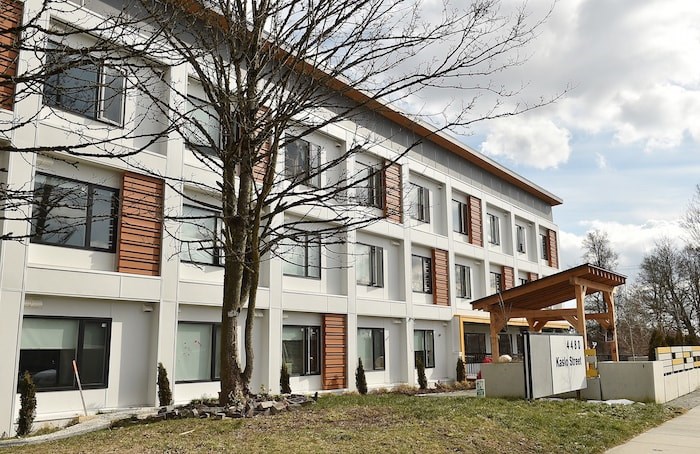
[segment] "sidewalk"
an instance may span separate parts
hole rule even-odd
[[[667,403],[668,405],[688,408],[693,407],[688,412],[637,436],[624,444],[618,446],[607,451],[610,454],[638,454],[653,453],[696,454],[700,453],[700,405],[700,389]]]

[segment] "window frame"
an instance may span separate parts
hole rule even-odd
[[[184,238],[180,238],[181,243],[180,254],[180,258],[181,262],[202,265],[224,267],[224,258],[222,255],[221,240],[219,236],[223,229],[223,221],[221,213],[207,208],[192,204],[183,204],[183,216],[181,220],[182,223],[197,226],[193,223],[186,223],[187,219],[195,220],[193,217],[185,218],[184,208],[194,209],[207,212],[212,214],[214,218],[214,229],[213,231],[214,237],[208,240],[212,245],[212,253],[210,254],[212,258],[212,262],[206,262],[195,260],[191,260],[183,258],[183,254],[190,252],[188,246],[193,245],[196,240],[189,240]],[[200,243],[204,243],[206,240],[199,240]],[[203,219],[202,216],[196,219]],[[185,249],[181,246],[188,247]]]
[[[357,250],[357,246],[369,248],[369,279],[361,281],[356,266],[356,283],[359,285],[378,288],[384,288],[383,251],[385,250],[381,247],[358,242],[356,245],[356,249],[355,253],[358,255],[361,254]]]
[[[426,257],[416,254],[412,254],[412,290],[414,293],[433,294],[433,286],[432,282],[433,278],[432,274],[433,272],[432,257]],[[417,289],[416,282],[413,278],[413,271],[415,263],[414,259],[421,259],[421,275],[422,279],[421,286],[422,291]]]
[[[430,223],[430,189],[415,183],[410,183],[410,190],[413,195],[412,203],[409,211],[411,218],[424,223]]]
[[[414,329],[414,344],[415,344],[415,338],[417,333],[422,333],[422,342],[423,340],[422,350],[417,350],[415,345],[414,346],[414,369],[416,366],[416,361],[418,358],[419,353],[421,353],[421,358],[423,361],[425,369],[431,368],[435,368],[435,339],[434,330],[424,329]],[[429,363],[428,358],[428,351],[432,352],[432,362]],[[427,333],[430,333],[430,349],[428,349],[427,340],[428,338]]]
[[[489,221],[489,234],[488,243],[495,245],[501,245],[500,238],[500,218],[496,215],[491,213],[487,213],[487,217]]]
[[[372,347],[372,360],[371,364],[365,364],[363,361],[363,367],[365,371],[381,371],[386,370],[386,349],[385,332],[384,328],[370,328],[358,327],[358,339],[360,339],[360,331],[362,330],[369,331]],[[377,352],[377,342],[374,337],[378,337],[381,341],[380,343],[381,347],[381,352]],[[377,361],[381,356],[383,367],[376,367]],[[378,353],[382,353],[379,356]]]
[[[80,372],[84,351],[85,323],[88,322],[106,324],[105,342],[104,347],[104,363],[102,369],[103,383],[81,383],[82,389],[107,389],[109,386],[109,372],[111,345],[112,318],[96,317],[51,316],[29,315],[23,315],[23,330],[24,324],[24,319],[55,320],[66,320],[78,322],[78,332],[76,341],[75,358],[77,364]],[[39,392],[72,391],[79,390],[74,376],[72,386],[61,386],[41,387],[37,384],[36,391]],[[24,373],[21,366],[21,362],[22,350],[20,341],[19,361],[17,367],[18,376]],[[20,330],[20,338],[21,340],[22,330]],[[19,392],[19,381],[18,388],[17,392]]]
[[[453,207],[452,211],[453,217],[453,231],[463,235],[469,235],[469,214],[468,205],[465,203],[455,199],[452,199],[452,203]],[[454,217],[456,209],[459,217],[455,220]]]
[[[221,147],[222,143],[221,119],[213,104],[195,95],[187,94],[186,101],[188,108],[187,112],[201,111],[210,116],[217,124],[218,146]],[[210,133],[206,131],[205,143],[195,143],[190,138],[190,134],[202,134],[200,127],[204,126],[199,121],[195,119],[200,126],[193,124],[190,126],[186,123],[189,127],[185,127],[186,134],[183,137],[186,147],[192,150],[208,156],[217,156],[216,150],[208,139],[212,138]],[[211,112],[207,112],[207,109],[211,109]],[[192,129],[190,132],[188,129]]]
[[[490,274],[490,281],[489,279],[490,286],[490,290],[495,293],[503,293],[503,280],[502,273],[491,271]],[[495,287],[495,292],[494,290]]]
[[[118,233],[119,199],[120,190],[113,188],[58,175],[53,175],[42,172],[36,172],[34,180],[33,198],[32,205],[32,226],[30,240],[31,243],[75,249],[106,252],[112,253],[116,252]],[[83,185],[86,187],[87,197],[85,200],[85,223],[83,224],[85,229],[85,237],[82,245],[60,244],[55,242],[47,241],[38,238],[37,230],[39,225],[47,222],[47,215],[42,213],[41,214],[43,203],[36,203],[37,197],[36,176],[61,180],[78,185]],[[108,192],[112,194],[111,205],[111,212],[109,216],[111,226],[110,227],[112,233],[110,241],[110,246],[106,248],[90,246],[93,220],[94,192],[97,189]],[[40,211],[35,213],[35,209]]]
[[[217,332],[220,332],[221,328],[221,323],[217,322],[178,321],[176,329],[176,349],[175,353],[177,358],[177,329],[181,324],[186,325],[194,325],[211,326],[211,332],[210,339],[211,343],[211,349],[209,369],[209,379],[181,380],[177,379],[177,359],[176,360],[175,369],[173,372],[173,376],[176,384],[185,383],[203,383],[216,382],[220,381],[221,377],[216,375],[216,369],[217,363],[220,359],[219,356],[220,344],[216,342],[217,338]]]
[[[322,365],[322,350],[321,327],[316,325],[283,325],[282,330],[282,362],[286,363],[285,359],[284,334],[284,328],[290,328],[301,329],[303,332],[303,348],[302,357],[303,355],[302,374],[293,373],[291,369],[287,370],[290,376],[310,376],[321,375]],[[316,334],[317,344],[314,349],[317,357],[316,364],[316,369],[311,370],[311,365],[312,359],[310,355],[311,350],[312,334],[314,331]]]
[[[516,248],[517,252],[523,254],[527,253],[527,239],[526,230],[524,226],[516,224]]]
[[[56,108],[60,110],[86,118],[122,128],[124,124],[126,97],[126,75],[116,66],[106,65],[104,58],[76,55],[67,55],[63,58],[72,60],[68,66],[47,76],[42,93],[42,104],[51,108]],[[73,108],[61,101],[61,92],[70,89],[62,85],[61,78],[75,79],[75,77],[67,75],[69,71],[88,66],[96,66],[96,74],[94,86],[86,85],[83,89],[93,91],[92,108],[89,112]],[[110,88],[106,82],[108,70],[113,71],[121,77],[121,89],[116,90],[120,95],[119,120],[114,120],[104,115],[106,102],[105,89]],[[55,41],[49,40],[47,44],[45,59],[45,64],[50,70],[61,57],[62,49],[72,49]],[[48,87],[52,87],[55,92],[52,98],[48,95]],[[93,81],[85,81],[87,85]]]
[[[455,264],[455,275],[456,279],[455,288],[455,293],[457,298],[468,299],[472,299],[471,282],[471,270],[469,266],[459,264]],[[462,291],[460,293],[460,286]]]
[[[321,156],[323,148],[321,146],[301,138],[297,138],[285,145],[285,166],[284,170],[285,178],[295,183],[300,183],[306,186],[317,189],[321,187],[321,175],[320,166]],[[293,174],[292,170],[297,166],[291,166],[289,147],[297,142],[301,142],[306,145],[306,149],[302,151],[306,154],[305,159],[297,172]]]
[[[283,261],[283,275],[288,276],[309,279],[322,280],[322,256],[321,252],[322,246],[322,242],[319,234],[312,232],[297,230],[295,232],[291,237],[295,240],[295,244],[286,245],[291,248],[298,247],[304,247],[304,264],[292,264],[304,268],[304,274],[293,274],[286,271],[284,265],[291,263],[286,258],[282,257]],[[318,251],[318,276],[311,275],[308,271],[316,266],[313,265],[309,265],[309,245],[312,243],[317,243]],[[299,238],[303,236],[303,240]],[[280,255],[284,256],[284,252]]]
[[[542,258],[544,260],[548,260],[549,258],[548,238],[546,234],[540,234],[540,241],[541,245],[540,246]]]
[[[383,209],[385,202],[385,191],[383,173],[381,166],[378,169],[376,165],[367,164],[360,162],[356,162],[357,166],[362,166],[363,168],[357,171],[358,175],[367,171],[367,175],[360,178],[359,185],[355,187],[357,199],[358,205],[363,206]],[[366,186],[362,185],[366,182]]]

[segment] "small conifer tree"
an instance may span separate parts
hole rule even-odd
[[[423,359],[418,358],[416,361],[416,365],[417,369],[418,377],[419,388],[423,390],[428,388],[427,387],[427,379],[425,373],[425,366],[422,360]]]
[[[172,402],[172,394],[170,384],[168,377],[167,372],[164,366],[159,361],[158,366],[157,382],[158,388],[158,397],[160,406],[169,406]]]
[[[281,368],[280,383],[280,387],[281,393],[286,394],[291,394],[292,391],[290,385],[290,378],[286,363],[283,362]]]
[[[358,365],[356,371],[355,377],[356,381],[356,386],[358,391],[361,395],[365,395],[368,392],[366,379],[362,361],[361,358],[358,358]]]
[[[31,431],[36,412],[36,387],[31,376],[28,371],[25,371],[19,383],[20,401],[20,408],[18,420],[17,435],[22,436],[28,435]]]
[[[461,383],[466,381],[466,371],[465,364],[461,357],[459,357],[457,361],[456,370],[456,381]]]

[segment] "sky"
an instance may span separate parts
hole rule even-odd
[[[680,241],[684,233],[678,224],[700,181],[700,0],[560,0],[528,49],[527,62],[501,76],[500,81],[516,86],[524,83],[523,97],[551,96],[567,91],[556,103],[515,117],[479,123],[460,140],[565,200],[563,204],[554,208],[554,219],[560,230],[560,262],[564,269],[582,263],[580,245],[587,231],[598,229],[607,232],[613,248],[620,255],[618,271],[634,279],[644,255],[664,236]],[[527,6],[533,17],[541,17],[551,5],[551,1],[530,0]],[[505,8],[516,1],[502,0]]]

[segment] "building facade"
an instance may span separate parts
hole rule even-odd
[[[177,404],[219,392],[218,344],[224,271],[213,247],[204,247],[203,227],[216,231],[215,198],[185,181],[216,182],[216,175],[203,166],[181,137],[155,144],[133,158],[122,160],[44,153],[0,152],[2,184],[35,192],[34,227],[19,219],[2,221],[0,233],[26,234],[31,240],[0,242],[0,338],[5,346],[0,354],[0,434],[11,435],[19,409],[18,378],[27,369],[37,384],[38,422],[70,418],[83,411],[72,362],[79,368],[86,405],[90,411],[156,404],[156,366],[160,361],[169,372]],[[487,314],[471,310],[472,300],[557,272],[557,230],[551,209],[562,200],[444,134],[437,133],[397,159],[422,127],[393,110],[390,115],[371,115],[362,153],[348,158],[342,171],[353,174],[382,167],[361,191],[363,204],[385,218],[351,232],[341,243],[323,244],[312,236],[287,246],[263,261],[255,317],[254,340],[256,355],[251,390],[266,388],[278,393],[281,365],[287,364],[293,392],[354,388],[354,370],[361,357],[370,388],[416,383],[415,360],[423,360],[429,382],[454,380],[457,357],[463,355],[477,363],[489,352]],[[97,122],[124,129],[152,127],[139,114],[139,100],[126,92],[114,98],[119,106],[101,104],[97,95],[88,115],[46,91],[1,106],[0,122],[9,124],[23,118],[33,119],[1,140],[20,150],[60,143],[71,144],[93,134],[98,141],[104,130],[91,128]],[[304,171],[304,157],[316,152],[321,161],[342,155],[363,131],[351,119],[333,124],[287,147],[277,165],[281,175]],[[173,67],[168,75],[169,88],[196,98],[200,88],[186,67]],[[501,353],[519,354],[517,325],[502,334]],[[21,71],[33,62],[22,54],[8,57],[16,67],[5,66],[4,72]],[[338,175],[321,174],[313,184],[324,188]],[[308,210],[292,209],[283,215],[289,219],[309,216]],[[57,197],[70,197],[70,203],[53,210],[49,202]],[[54,11],[47,22],[70,23],[71,18]],[[202,221],[188,225],[168,218],[180,215]],[[2,0],[4,5],[17,5],[17,20],[21,20],[22,3]],[[134,143],[121,139],[114,147],[139,147]],[[164,181],[184,181],[177,192]]]

